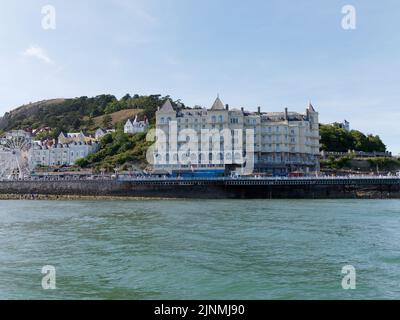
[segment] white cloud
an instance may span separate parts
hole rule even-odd
[[[35,45],[31,45],[30,47],[26,49],[23,53],[24,56],[39,59],[39,60],[48,64],[54,65],[55,63],[48,55],[45,49],[44,49],[39,46]]]

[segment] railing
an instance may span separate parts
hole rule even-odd
[[[212,183],[231,185],[310,185],[314,184],[321,185],[334,185],[341,184],[345,185],[358,184],[400,184],[400,176],[356,176],[350,175],[341,177],[323,176],[317,177],[313,176],[307,177],[263,177],[259,176],[243,177],[206,177],[202,178],[190,177],[149,177],[141,176],[137,177],[123,176],[114,177],[112,176],[82,177],[78,178],[74,177],[59,177],[55,176],[41,177],[34,177],[19,179],[0,179],[0,182],[81,182],[83,181],[96,183],[99,181],[129,182],[137,184],[155,184],[159,185],[166,184],[170,185],[189,184],[214,184]]]
[[[380,157],[392,157],[392,153],[390,152],[367,152],[357,151],[339,152],[321,151],[321,156],[325,159],[329,158],[331,156],[335,157],[350,156],[354,156],[359,158]]]

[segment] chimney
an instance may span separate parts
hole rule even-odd
[[[241,106],[241,111],[244,112],[244,108],[242,107]]]
[[[261,114],[261,108],[262,107],[258,106],[258,114]]]
[[[288,108],[285,108],[285,119],[287,122],[288,118]]]
[[[225,107],[228,112],[229,110],[229,103],[228,105],[227,103]]]

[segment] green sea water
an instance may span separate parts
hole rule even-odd
[[[149,200],[138,201],[0,201],[0,299],[374,299],[400,299],[400,200],[228,200],[203,201],[181,200]],[[56,290],[43,290],[41,268],[49,264],[56,268]],[[356,270],[356,290],[342,289],[342,268],[346,265],[353,265]]]

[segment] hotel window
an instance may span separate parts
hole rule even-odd
[[[219,122],[223,122],[223,116],[221,114],[219,117]]]

